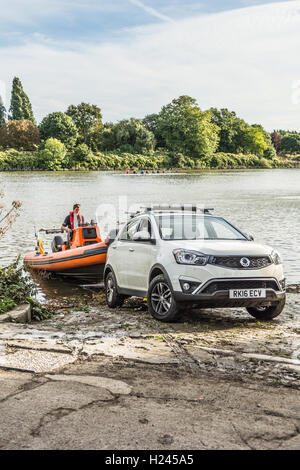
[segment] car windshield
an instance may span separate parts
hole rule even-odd
[[[156,216],[156,218],[162,239],[167,240],[193,240],[197,239],[202,240],[248,240],[245,236],[222,218],[192,214],[164,214]]]

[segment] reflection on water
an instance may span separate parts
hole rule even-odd
[[[300,220],[300,169],[290,169],[286,170],[258,170],[202,172],[197,174],[170,175],[166,174],[140,176],[97,172],[60,172],[56,173],[40,172],[9,172],[0,174],[0,186],[4,190],[6,202],[19,198],[23,203],[21,215],[13,227],[0,242],[0,263],[5,264],[14,259],[18,253],[24,254],[34,250],[34,227],[59,227],[75,201],[82,203],[82,212],[87,220],[95,217],[97,207],[102,203],[117,205],[119,196],[127,196],[129,204],[170,203],[203,203],[209,207],[215,207],[215,215],[222,215],[243,231],[254,235],[256,241],[272,245],[280,251],[283,257],[288,283],[300,282],[300,253],[299,246]]]
[[[35,298],[42,303],[46,302],[50,302],[52,306],[57,305],[63,306],[64,304],[69,305],[69,299],[72,298],[72,306],[77,305],[75,304],[81,305],[85,296],[79,284],[75,282],[68,281],[64,278],[63,283],[61,278],[53,276],[54,277],[46,275],[45,279],[39,272],[30,272],[30,274],[37,287],[37,290],[35,294]]]

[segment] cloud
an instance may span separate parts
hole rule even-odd
[[[174,20],[168,16],[165,15],[159,12],[158,10],[148,6],[143,3],[139,0],[129,0],[130,3],[140,8],[146,12],[147,13],[164,21],[170,22],[174,22]]]
[[[117,120],[131,116],[142,117],[146,114],[159,111],[162,105],[183,94],[188,94],[196,98],[203,110],[213,106],[231,108],[250,122],[260,122],[270,130],[274,128],[299,128],[300,104],[293,97],[294,85],[300,79],[297,61],[300,38],[300,1],[261,6],[179,20],[174,23],[167,22],[138,28],[125,33],[122,39],[112,42],[88,43],[57,44],[39,36],[33,37],[22,45],[0,48],[0,80],[5,81],[8,91],[13,75],[19,76],[34,106],[34,111],[39,119],[49,112],[66,109],[69,104],[76,104],[84,101],[98,104],[102,109],[105,120]]]
[[[110,2],[106,0],[86,0],[82,1],[78,0],[26,0],[26,3],[22,0],[11,0],[8,2],[2,2],[1,7],[1,22],[8,21],[12,23],[33,23],[36,18],[42,18],[57,17],[58,20],[60,15],[67,13],[70,15],[80,12],[94,11],[99,12],[113,12],[118,11],[123,8],[122,5],[125,0],[114,0],[114,2]]]

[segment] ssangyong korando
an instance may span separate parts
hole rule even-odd
[[[245,307],[249,314],[260,320],[270,320],[282,313],[285,303],[285,282],[281,259],[277,251],[268,246],[255,243],[252,236],[246,235],[221,217],[214,216],[208,209],[198,210],[195,206],[188,210],[153,206],[136,213],[120,231],[109,247],[104,275],[107,305],[112,308],[122,306],[125,298],[131,296],[147,298],[148,309],[154,318],[167,322],[174,321],[181,310],[191,307]]]

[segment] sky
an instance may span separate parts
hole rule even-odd
[[[244,0],[62,0],[0,0],[0,95],[8,108],[13,76],[19,76],[32,103],[38,122],[49,112],[65,111],[70,104],[89,102],[101,107],[104,121],[116,121],[131,117],[141,118],[148,114],[159,112],[161,107],[180,95],[187,94],[195,98],[202,109],[227,107],[251,123],[262,123],[267,130],[282,128],[300,130],[300,77],[299,58],[300,40],[300,1]]]

